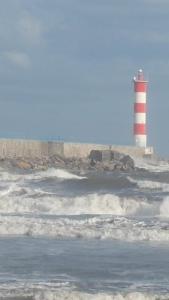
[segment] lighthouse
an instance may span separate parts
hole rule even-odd
[[[135,146],[137,147],[141,147],[146,148],[147,146],[147,140],[146,121],[146,111],[147,111],[146,107],[147,89],[148,81],[145,80],[144,75],[142,70],[141,68],[138,72],[137,76],[133,78],[134,82],[135,101],[134,104],[134,132]]]

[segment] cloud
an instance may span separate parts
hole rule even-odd
[[[4,52],[4,57],[11,63],[18,66],[26,69],[30,67],[31,63],[29,56],[25,53],[21,52],[11,51],[8,51]]]
[[[18,23],[18,29],[22,37],[23,38],[27,41],[26,42],[33,44],[38,44],[42,39],[42,25],[40,21],[36,18],[26,13],[20,18],[20,19]]]

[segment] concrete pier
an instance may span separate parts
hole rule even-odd
[[[54,155],[59,155],[63,157],[70,158],[68,157],[84,158],[88,156],[92,150],[110,150],[115,151],[132,156],[138,157],[142,157],[146,155],[153,155],[153,147],[148,148],[144,148],[132,146],[107,145],[98,144],[78,143],[68,143],[53,141],[24,140],[18,139],[0,139],[0,158],[21,158],[19,157],[26,158],[35,158],[50,157]]]

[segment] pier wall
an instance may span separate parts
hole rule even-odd
[[[29,158],[39,158],[51,156],[55,155],[55,154],[63,156],[64,155],[63,144],[64,143],[54,142],[41,141],[31,140],[27,140],[7,139],[0,139],[0,158],[16,158],[20,157]]]
[[[59,155],[67,158],[72,157],[83,158],[89,155],[91,150],[112,150],[133,156],[140,157],[145,156],[145,149],[132,146],[105,145],[81,143],[67,143],[51,141],[44,141],[28,140],[6,139],[0,139],[0,158],[18,158],[20,157],[25,158],[35,158],[50,157],[54,155]],[[151,147],[150,152],[153,151]],[[149,149],[147,148],[147,149],[149,153]]]
[[[81,158],[86,157],[89,155],[91,150],[109,150],[116,151],[121,153],[130,155],[132,156],[141,157],[145,155],[145,149],[143,148],[132,146],[128,146],[108,145],[91,144],[71,143],[64,143],[64,156],[67,157],[77,157]]]

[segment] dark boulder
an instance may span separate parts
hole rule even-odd
[[[124,169],[128,170],[132,170],[135,169],[135,165],[134,161],[129,155],[125,155],[124,157],[120,159],[120,161],[123,165],[123,169],[126,170]]]
[[[102,151],[98,150],[91,150],[91,151],[89,155],[89,159],[91,159],[91,161],[96,161],[97,163],[97,161],[101,162],[102,160]]]

